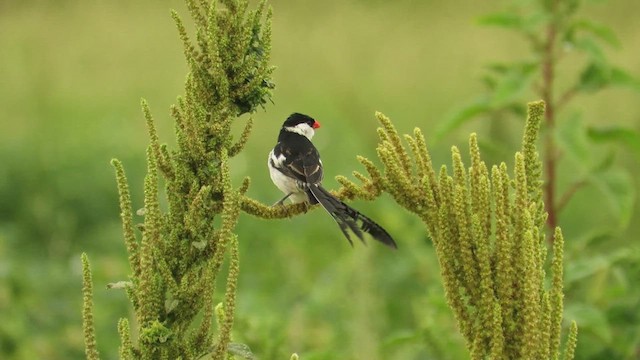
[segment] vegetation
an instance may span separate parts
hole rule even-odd
[[[418,216],[424,222],[436,248],[448,303],[456,318],[458,326],[473,359],[549,359],[558,359],[563,306],[563,237],[560,228],[556,228],[553,238],[552,281],[549,289],[545,289],[545,268],[547,249],[544,232],[547,215],[542,198],[541,164],[535,144],[544,113],[544,102],[529,103],[528,115],[521,151],[516,153],[513,179],[508,175],[507,164],[493,165],[490,175],[485,163],[481,158],[476,133],[470,136],[471,165],[467,174],[458,147],[452,147],[453,177],[443,164],[437,176],[421,130],[416,127],[413,137],[406,135],[413,157],[401,144],[401,139],[389,119],[378,113],[378,118],[384,127],[379,129],[380,143],[377,149],[378,155],[385,167],[384,176],[366,157],[358,159],[367,169],[371,178],[354,173],[364,184],[360,187],[342,177],[338,179],[345,187],[342,196],[372,199],[380,195],[381,191],[389,192],[400,205]],[[572,359],[576,344],[577,328],[573,321],[564,358]],[[509,192],[513,183],[515,195]]]
[[[177,149],[171,151],[160,144],[151,112],[146,101],[141,102],[151,141],[147,151],[147,173],[144,183],[144,207],[139,213],[144,216],[144,223],[137,226],[142,234],[139,241],[133,224],[133,214],[129,186],[122,163],[115,159],[111,161],[116,171],[124,236],[131,272],[130,279],[108,287],[125,289],[134,310],[137,327],[137,345],[131,342],[131,333],[128,318],[121,318],[117,326],[121,338],[120,357],[124,359],[145,359],[168,358],[198,359],[209,354],[213,359],[226,359],[233,325],[239,265],[238,240],[234,232],[240,213],[240,198],[248,189],[250,179],[246,178],[240,188],[234,188],[230,179],[229,158],[238,154],[246,143],[252,124],[250,119],[238,140],[232,142],[231,123],[240,115],[253,112],[270,98],[272,68],[269,64],[270,44],[270,14],[263,30],[262,19],[266,2],[261,3],[256,10],[248,12],[248,2],[227,1],[222,4],[186,1],[193,20],[196,24],[197,47],[190,40],[182,20],[176,12],[171,12],[184,45],[184,52],[190,70],[185,85],[185,97],[178,97],[178,104],[170,108],[176,124]],[[98,359],[91,307],[91,279],[87,258],[83,253],[84,299],[83,323],[87,359]],[[212,330],[216,312],[215,285],[227,252],[229,259],[229,269],[215,337]],[[164,179],[167,210],[161,210],[159,190],[159,175]]]
[[[80,287],[85,280],[84,295],[93,292],[93,321],[97,342],[93,348],[102,358],[127,357],[139,343],[139,328],[126,292],[104,287],[128,287],[129,282],[113,282],[134,273],[122,242],[122,224],[117,220],[116,192],[107,162],[114,155],[126,166],[132,210],[144,207],[144,163],[137,97],[146,96],[148,104],[170,104],[184,78],[179,43],[166,40],[176,37],[164,4],[143,2],[94,4],[67,1],[53,4],[27,2],[1,5],[0,20],[9,30],[0,34],[0,42],[6,50],[0,92],[6,101],[1,118],[13,120],[0,135],[1,172],[0,271],[0,352],[3,358],[84,358]],[[337,2],[319,7],[309,3],[275,4],[272,64],[278,65],[275,105],[253,115],[253,136],[228,163],[233,193],[242,189],[245,175],[253,180],[242,199],[240,208],[257,213],[280,196],[269,181],[264,160],[283,118],[293,111],[303,111],[318,117],[324,125],[315,140],[330,174],[348,173],[357,166],[353,153],[372,158],[375,132],[370,116],[375,107],[391,115],[398,130],[420,126],[434,164],[447,163],[449,145],[475,132],[487,168],[513,157],[523,126],[523,104],[537,96],[528,86],[518,87],[513,100],[521,112],[487,111],[481,117],[493,121],[462,121],[447,129],[446,112],[479,91],[472,79],[482,63],[498,58],[516,62],[522,55],[525,42],[469,24],[469,19],[487,12],[486,5],[474,4],[463,7],[450,2],[424,4]],[[287,359],[294,350],[306,359],[356,358],[379,359],[435,358],[452,359],[467,358],[474,345],[461,333],[448,305],[454,297],[442,284],[437,243],[427,237],[420,217],[407,215],[384,193],[374,202],[359,202],[355,205],[381,222],[402,244],[397,254],[373,246],[351,250],[331,226],[331,220],[313,212],[284,221],[266,221],[241,215],[235,230],[241,261],[230,351],[239,357],[248,355],[245,343],[261,358]],[[640,337],[637,327],[640,295],[634,284],[639,277],[635,192],[638,185],[635,142],[637,94],[608,88],[599,94],[579,92],[557,114],[557,187],[561,195],[573,187],[577,176],[586,178],[558,213],[564,239],[565,317],[581,325],[575,358],[629,359],[636,356]],[[589,5],[582,10],[616,28],[623,44],[632,44],[639,32],[629,15],[638,3]],[[601,50],[623,67],[638,68],[628,45],[617,52]],[[171,122],[153,107],[157,137],[171,139]],[[229,307],[218,306],[209,331],[215,343]],[[216,289],[225,289],[229,278],[229,260],[218,271]],[[230,134],[242,134],[249,116],[230,122]],[[144,333],[161,341],[169,328],[161,324]],[[576,52],[562,54],[563,66],[574,69]],[[184,27],[198,49],[197,32],[187,20]],[[561,66],[554,86],[564,86],[568,72]],[[151,217],[146,210],[131,216],[131,225]],[[166,148],[169,156],[182,145],[170,140]],[[218,290],[213,303],[225,302],[225,291]],[[160,198],[159,211],[167,214],[169,204]],[[159,167],[159,188],[168,186]],[[176,4],[178,14],[190,13],[189,8]],[[326,145],[338,142],[342,145],[337,153]],[[215,228],[221,226],[221,213],[216,213]],[[562,323],[563,334],[569,333],[570,323]],[[571,349],[574,337],[561,341]],[[196,318],[192,330],[205,323]],[[338,188],[328,175],[327,186]],[[276,211],[265,216],[283,217]],[[235,108],[247,109],[241,101]]]
[[[553,230],[557,225],[560,213],[579,189],[590,184],[599,184],[599,192],[612,192],[611,187],[617,186],[603,179],[615,169],[609,155],[592,159],[583,158],[581,173],[565,186],[564,193],[558,194],[558,176],[565,154],[575,157],[578,150],[574,144],[566,144],[582,134],[586,139],[586,146],[595,146],[600,142],[612,141],[624,145],[632,139],[638,139],[638,133],[616,123],[598,127],[583,125],[582,114],[577,113],[567,116],[563,114],[577,96],[595,93],[611,87],[626,87],[640,92],[640,81],[623,68],[611,63],[604,54],[603,45],[619,46],[619,41],[610,28],[580,15],[581,2],[573,0],[552,0],[554,1],[513,2],[509,11],[491,14],[481,18],[481,24],[503,28],[518,34],[529,47],[531,54],[527,57],[510,62],[495,62],[490,65],[488,73],[483,79],[488,91],[482,96],[442,123],[441,135],[465,122],[482,115],[489,116],[495,124],[502,118],[522,117],[525,112],[523,105],[523,90],[529,89],[546,103],[544,149],[545,187],[544,195],[548,210],[548,227]],[[622,220],[628,216],[621,199],[614,199],[615,209]],[[563,62],[573,62],[572,66],[566,70],[562,68]],[[623,197],[634,196],[628,193],[619,193]],[[566,145],[559,149],[558,141]],[[559,71],[568,71],[561,77]]]

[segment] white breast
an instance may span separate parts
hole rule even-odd
[[[268,165],[271,178],[273,182],[285,195],[292,194],[289,197],[293,203],[296,203],[308,201],[308,198],[304,189],[299,186],[300,185],[298,181],[285,175],[270,164],[272,159],[275,166],[281,166],[285,158],[283,155],[276,157],[271,150],[268,159]]]

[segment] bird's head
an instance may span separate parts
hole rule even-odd
[[[290,115],[287,119],[283,124],[283,130],[296,133],[304,136],[311,140],[314,134],[316,129],[320,127],[320,123],[307,115],[302,114],[298,113],[293,113],[295,114]]]

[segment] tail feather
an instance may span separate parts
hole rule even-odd
[[[318,202],[332,216],[351,245],[353,245],[348,229],[352,231],[364,244],[364,240],[363,231],[369,234],[375,239],[392,248],[398,248],[395,242],[385,229],[366,216],[336,198],[320,185],[309,185],[309,198],[312,203]],[[362,224],[357,224],[359,220]]]

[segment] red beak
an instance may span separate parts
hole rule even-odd
[[[314,122],[312,126],[315,129],[320,128],[320,124],[319,122],[314,120]]]

